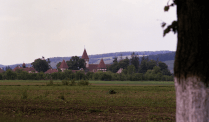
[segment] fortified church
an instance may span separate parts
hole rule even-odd
[[[109,64],[105,65],[104,61],[102,60],[104,59],[101,59],[99,64],[89,64],[89,58],[87,54],[86,50],[85,48],[82,56],[82,59],[86,60],[85,61],[86,67],[90,72],[94,72],[101,71],[106,72],[107,68],[108,65],[109,67]]]
[[[104,59],[101,59],[99,64],[89,64],[89,58],[87,54],[86,50],[85,48],[82,56],[82,59],[86,60],[85,61],[86,69],[91,72],[95,72],[100,71],[106,72],[107,68],[107,66],[111,65],[109,64],[106,65],[103,60]],[[59,68],[63,71],[67,69],[68,69],[67,62],[66,64],[65,60],[63,60]],[[72,70],[74,72],[78,70]]]

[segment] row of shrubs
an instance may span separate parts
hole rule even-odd
[[[75,85],[82,86],[86,86],[90,85],[89,81],[87,80],[81,80],[76,82],[75,79],[70,80],[68,79],[66,80],[62,80],[61,84],[62,82],[62,85],[71,86],[77,86]],[[49,86],[60,85],[58,84],[54,84],[53,80],[50,80],[49,83],[45,84],[48,86]]]
[[[6,80],[4,79],[11,80],[50,80],[48,79],[59,80],[71,79],[80,80],[93,80],[112,81],[114,80],[119,81],[128,81],[126,80],[133,81],[144,81],[148,80],[155,81],[173,81],[173,76],[163,75],[161,74],[163,73],[153,73],[150,71],[144,74],[142,73],[136,73],[128,74],[120,73],[122,74],[113,73],[109,71],[105,72],[97,72],[95,73],[91,72],[87,72],[85,75],[85,72],[81,71],[74,73],[70,70],[66,70],[63,72],[58,72],[50,74],[44,74],[43,72],[37,73],[29,73],[24,71],[18,72],[14,72],[10,70],[5,71],[7,72],[1,73],[0,74],[0,80]]]

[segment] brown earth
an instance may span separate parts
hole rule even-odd
[[[43,120],[44,121],[79,121],[94,122],[108,121],[106,122],[113,121],[140,121],[144,122],[149,120],[156,121],[175,121],[175,113],[171,111],[169,112],[168,113],[168,108],[164,107],[144,107],[136,106],[138,107],[114,106],[88,106],[88,107],[84,105],[83,106],[74,103],[72,104],[67,101],[46,101],[24,100],[0,100],[0,117],[3,115],[7,115],[7,116],[15,118],[16,117],[28,118],[39,121]],[[169,108],[172,109],[176,109],[174,108]]]

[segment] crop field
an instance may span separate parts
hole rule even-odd
[[[109,85],[113,86],[112,85],[133,86],[138,86],[138,85],[142,86],[146,85],[144,86],[150,85],[148,86],[153,85],[151,86],[156,85],[174,86],[174,82],[170,81],[88,81],[93,85]],[[19,85],[17,86],[24,85],[47,85],[45,84],[49,82],[48,80],[0,80],[0,86],[5,85],[11,85],[9,86],[15,85]],[[61,80],[54,80],[54,83],[60,84],[61,82]]]
[[[176,111],[175,91],[174,82],[168,82],[146,81],[142,82],[118,81],[90,81],[91,85],[87,86],[67,86],[61,85],[61,81],[54,81],[55,85],[49,86],[45,84],[50,81],[10,81],[0,80],[0,121],[11,122],[15,121],[24,122],[30,121],[34,122],[41,121],[48,121],[52,122],[61,121],[65,122],[70,121],[93,121],[98,122],[121,121],[154,122],[156,121],[161,122],[175,121],[175,109]]]

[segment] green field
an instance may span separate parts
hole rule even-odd
[[[125,81],[90,81],[92,85],[88,86],[61,86],[63,85],[46,86],[46,81],[10,81],[0,81],[0,121],[4,121],[11,122],[15,121],[26,122],[30,120],[37,121],[107,121],[140,121],[144,122],[153,121],[175,121],[175,111],[176,107],[175,103],[175,90],[174,83],[172,82],[141,81],[137,82]],[[117,94],[110,94],[109,91],[114,90]],[[57,84],[61,84],[61,81],[53,81]]]
[[[174,86],[174,82],[170,81],[88,81],[93,85],[165,85]],[[44,85],[50,81],[47,80],[0,80],[0,85]],[[52,82],[57,83],[61,83],[61,80],[55,80]]]

